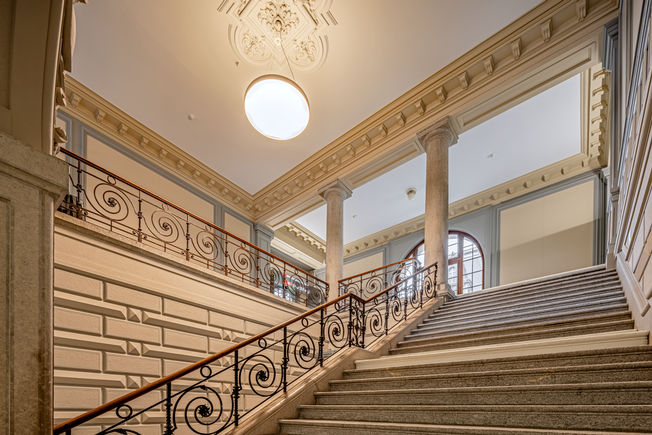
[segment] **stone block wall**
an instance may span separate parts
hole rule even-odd
[[[158,253],[145,250],[131,242],[69,217],[59,215],[55,227],[54,313],[54,411],[57,424],[178,370],[304,312],[305,308],[211,271],[179,263]],[[159,433],[163,417],[162,410],[154,410],[138,421],[145,425],[138,428],[140,433]],[[211,386],[228,398],[233,385],[233,372],[228,370],[216,377]],[[246,387],[241,398],[243,406],[248,409],[261,401]],[[149,405],[161,397],[159,390],[135,401],[136,409]],[[276,346],[266,353],[278,368],[282,355],[282,347]],[[295,364],[291,369],[290,380],[300,373]],[[230,357],[216,365],[225,367],[233,362]],[[241,353],[241,358],[254,350],[250,349]],[[282,335],[278,332],[273,338],[279,340]],[[200,379],[196,374],[185,379]]]

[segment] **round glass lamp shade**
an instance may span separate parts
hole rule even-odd
[[[310,118],[309,106],[306,95],[295,82],[279,75],[266,75],[258,78],[252,82],[246,90],[244,102],[246,116],[254,128],[263,135],[276,140],[289,140],[299,135],[306,127]]]

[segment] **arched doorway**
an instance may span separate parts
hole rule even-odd
[[[459,294],[464,294],[484,289],[484,257],[480,245],[475,238],[467,233],[459,231],[450,231],[448,239],[448,272],[449,282],[453,291]],[[407,254],[406,258],[416,258],[420,265],[424,265],[424,242],[422,241]]]

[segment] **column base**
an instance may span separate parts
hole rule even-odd
[[[443,297],[447,300],[451,300],[456,298],[456,294],[448,283],[442,283],[438,285],[437,286],[436,293],[436,297]]]

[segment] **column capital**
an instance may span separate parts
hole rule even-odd
[[[436,142],[439,144],[443,143],[447,143],[449,147],[457,143],[458,139],[458,136],[451,123],[449,117],[445,117],[417,133],[418,142],[423,151],[427,153],[430,145]]]
[[[348,198],[352,195],[352,191],[339,179],[336,180],[323,187],[319,189],[318,194],[326,200],[328,196],[333,193],[337,193],[344,200]]]

